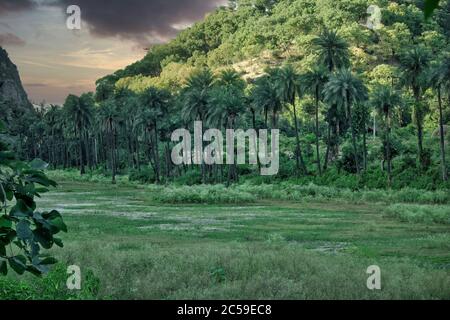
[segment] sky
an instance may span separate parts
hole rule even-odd
[[[43,102],[55,104],[62,104],[68,94],[78,94],[94,90],[96,80],[143,58],[147,48],[154,44],[167,42],[181,30],[200,20],[209,12],[221,5],[225,5],[228,0],[0,0],[0,46],[7,50],[11,59],[17,66],[24,86],[31,101],[36,104]],[[68,5],[78,5],[81,10],[81,30],[69,30],[65,21],[70,17],[66,12]]]

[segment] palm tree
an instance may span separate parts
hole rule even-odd
[[[109,99],[101,102],[100,107],[99,116],[106,134],[106,138],[108,147],[110,153],[112,177],[112,183],[115,184],[116,182],[117,166],[117,145],[117,124],[119,120],[119,113],[116,105],[114,99]]]
[[[425,73],[428,69],[430,61],[429,53],[423,48],[418,45],[402,54],[400,61],[402,72],[402,80],[403,84],[411,89],[415,100],[414,111],[414,116],[417,129],[418,147],[419,159],[423,170],[425,166],[425,157],[423,149],[423,123],[426,113],[426,109],[422,102],[422,96],[426,88],[424,79]]]
[[[430,82],[437,93],[438,97],[439,115],[440,142],[441,164],[443,182],[448,180],[448,175],[446,162],[445,147],[444,124],[443,117],[442,94],[443,88],[450,88],[450,56],[446,56],[439,64],[435,66],[431,73]]]
[[[272,111],[273,117],[272,123],[275,128],[276,116],[282,109],[282,103],[279,97],[273,76],[274,72],[269,70],[269,74],[265,75],[261,77],[256,80],[255,85],[251,92],[251,98],[254,111],[260,110],[264,113],[264,117],[265,127],[268,128],[268,113]]]
[[[209,69],[204,69],[200,71],[193,74],[188,78],[186,87],[183,89],[181,97],[184,101],[183,110],[183,114],[186,121],[197,120],[203,121],[207,111],[208,105],[209,93],[213,85],[214,81],[214,77]]]
[[[216,82],[217,85],[222,86],[231,86],[239,88],[243,90],[245,87],[245,82],[241,77],[239,73],[233,69],[226,69],[222,71],[221,71]]]
[[[182,112],[183,118],[186,122],[194,120],[198,120],[203,122],[208,111],[210,94],[214,83],[214,76],[209,69],[202,69],[202,70],[193,74],[188,78],[186,87],[181,91],[181,98],[183,102]],[[205,168],[203,160],[201,166],[202,181],[206,182]]]
[[[307,170],[303,157],[300,143],[298,118],[296,110],[296,97],[301,95],[300,93],[299,76],[291,65],[289,64],[278,70],[275,76],[275,84],[277,91],[279,97],[282,102],[290,104],[293,108],[294,121],[296,134],[296,165],[297,171],[302,170],[303,174],[307,174]]]
[[[207,113],[208,122],[221,124],[226,123],[227,128],[232,129],[236,129],[238,118],[244,109],[244,104],[245,98],[243,90],[234,86],[218,86],[211,92],[210,99],[210,105],[212,106]],[[232,178],[236,183],[238,179],[236,160],[233,164],[228,172],[228,186]]]
[[[322,175],[322,170],[320,158],[320,147],[319,138],[320,134],[319,129],[319,103],[322,99],[322,94],[323,88],[328,81],[328,74],[326,70],[321,65],[310,70],[301,77],[301,81],[306,90],[313,94],[315,101],[315,118],[316,148],[316,152],[318,171],[319,175]]]
[[[49,110],[46,112],[44,116],[44,120],[46,124],[47,129],[49,132],[50,139],[49,154],[49,161],[53,167],[56,167],[56,143],[55,132],[59,119],[60,121],[59,116],[60,109],[59,107],[55,105],[51,105]]]
[[[372,94],[371,101],[372,105],[377,109],[380,114],[384,116],[386,128],[385,133],[386,153],[388,180],[388,187],[391,187],[392,179],[392,175],[391,142],[390,138],[391,130],[391,124],[392,114],[395,109],[401,105],[401,99],[400,95],[389,86],[381,85],[376,87]]]
[[[159,123],[161,119],[167,112],[170,99],[170,92],[164,90],[151,87],[145,91],[141,98],[142,104],[144,107],[141,116],[149,135],[149,141],[151,149],[156,180],[159,184],[160,180],[160,170],[159,147]]]
[[[312,44],[315,48],[318,55],[319,64],[321,64],[325,66],[330,74],[338,69],[345,68],[350,65],[350,55],[348,43],[339,35],[337,31],[325,29],[319,36],[312,40]],[[336,157],[339,152],[339,125],[340,123],[338,110],[336,105],[330,105],[327,116],[328,120],[327,121],[329,126],[328,131],[327,147],[324,162],[324,170],[327,169],[330,156],[330,149]],[[334,140],[331,135],[332,131],[334,131]]]
[[[71,120],[74,126],[75,133],[78,137],[79,141],[79,156],[80,174],[85,174],[85,169],[84,165],[85,163],[83,153],[84,155],[84,134],[90,123],[92,115],[91,105],[83,102],[80,98],[74,95],[69,95],[66,100],[64,104],[64,110]]]
[[[339,35],[337,31],[331,30],[326,29],[316,38],[312,40],[312,44],[317,48],[317,52],[319,57],[319,62],[328,68],[329,73],[341,68],[348,67],[350,63],[349,55],[349,46],[347,42]]]
[[[362,81],[357,77],[348,69],[342,69],[332,75],[329,81],[325,86],[324,91],[324,100],[331,105],[335,105],[344,110],[351,128],[354,157],[357,173],[359,174],[360,170],[358,157],[356,135],[355,128],[352,117],[352,104],[359,103],[365,101],[367,98],[367,89]]]

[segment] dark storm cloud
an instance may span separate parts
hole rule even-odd
[[[57,5],[62,6],[64,10],[68,5],[75,4],[81,7],[82,17],[82,21],[88,24],[92,33],[99,36],[120,36],[126,38],[142,39],[155,38],[161,38],[166,39],[175,35],[178,31],[173,26],[179,24],[188,24],[203,18],[206,13],[215,9],[217,6],[227,4],[227,0],[117,0],[56,0]]]
[[[25,10],[30,9],[35,6],[35,2],[32,0],[0,0],[0,15],[3,15],[12,12],[22,11]]]
[[[21,46],[25,45],[25,41],[20,38],[17,36],[11,33],[0,33],[0,46]]]

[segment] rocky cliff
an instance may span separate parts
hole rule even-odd
[[[26,93],[22,85],[19,74],[17,68],[11,61],[7,53],[4,49],[0,47],[0,100],[12,102],[17,106],[28,107],[32,108]]]

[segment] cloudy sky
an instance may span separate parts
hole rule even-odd
[[[6,49],[14,63],[18,66],[21,77],[29,97],[33,102],[62,103],[69,93],[79,93],[93,90],[95,80],[142,58],[145,54],[145,49],[154,43],[166,42],[177,34],[182,29],[203,18],[205,14],[220,5],[226,4],[228,0],[0,0],[0,46]],[[67,7],[74,4],[81,8],[81,30],[70,30],[66,28]]]

